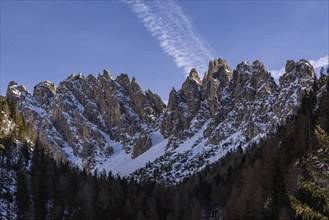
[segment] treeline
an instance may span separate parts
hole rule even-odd
[[[200,189],[197,193],[195,186],[187,184],[183,191],[175,187],[167,187],[152,182],[146,181],[140,184],[133,180],[129,180],[104,172],[92,174],[72,167],[67,163],[63,162],[59,163],[46,155],[42,147],[37,145],[31,156],[26,147],[22,147],[16,167],[17,171],[17,187],[16,192],[17,210],[17,219],[199,219],[202,212],[202,208],[206,203],[207,198],[202,197],[209,194]]]
[[[313,198],[311,192],[301,188],[301,177],[316,184],[312,175],[307,169],[308,165],[302,165],[307,159],[310,152],[317,151],[321,144],[315,134],[315,127],[319,124],[324,131],[329,132],[329,93],[324,93],[320,101],[316,99],[317,87],[315,84],[314,90],[303,99],[300,112],[289,120],[285,125],[278,128],[277,132],[259,143],[251,146],[244,152],[241,148],[229,153],[216,164],[206,167],[203,171],[188,178],[178,185],[174,186],[166,186],[147,180],[138,184],[133,178],[127,179],[100,171],[92,174],[70,166],[67,162],[56,161],[47,155],[41,145],[37,143],[33,151],[29,150],[29,145],[21,146],[18,154],[8,153],[11,148],[7,147],[0,151],[1,165],[4,168],[16,170],[15,211],[18,219],[153,219],[161,219],[165,220],[176,219],[228,219],[303,219],[303,214],[298,214],[294,201],[309,205],[315,213],[322,213],[324,217],[328,212],[320,205],[318,198]],[[14,148],[16,144],[7,139],[0,139],[2,144]],[[324,159],[324,167],[329,166],[328,151],[322,155]],[[308,219],[322,219],[314,217]],[[322,176],[315,178],[321,180]],[[324,179],[324,184],[329,184]]]

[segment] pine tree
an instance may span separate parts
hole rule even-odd
[[[329,184],[328,186],[329,178],[329,135],[318,126],[315,128],[315,133],[319,143],[319,148],[315,150],[311,150],[307,157],[303,159],[302,165],[305,169],[304,168],[304,173],[301,177],[299,195],[289,195],[291,206],[294,210],[297,216],[303,219],[312,219],[329,220]]]
[[[9,111],[9,115],[11,119],[12,118],[16,123],[17,115],[17,107],[15,103],[11,102],[10,101],[8,97],[7,96],[7,100],[6,100],[8,104]]]
[[[0,128],[2,126],[3,116],[2,110],[3,108],[3,102],[5,101],[1,100],[0,101]]]
[[[4,108],[5,100],[2,100],[1,98],[0,103],[0,128],[3,128],[2,127],[3,123],[3,111],[5,110]],[[5,148],[3,144],[1,142],[0,144],[0,150],[4,150]],[[1,129],[0,129],[0,142],[2,138],[4,138],[2,133],[1,130]]]
[[[17,190],[16,194],[17,208],[17,212],[18,218],[25,219],[27,218],[28,211],[30,204],[30,196],[28,186],[28,176],[27,171],[25,168],[22,172],[18,172],[17,175]]]
[[[47,186],[46,177],[47,179],[46,170],[46,163],[45,165],[46,157],[44,151],[44,150],[40,145],[38,141],[35,146],[35,149],[33,153],[32,159],[31,170],[32,190],[32,194],[34,205],[34,219],[46,219],[47,211],[47,199],[48,197]]]
[[[320,75],[321,77],[325,75],[325,68],[323,67],[321,67],[320,71]]]

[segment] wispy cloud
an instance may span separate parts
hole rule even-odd
[[[329,64],[329,55],[327,55],[325,56],[320,58],[316,60],[309,60],[310,63],[313,67],[315,69],[325,66],[328,66]],[[278,80],[280,76],[284,73],[285,73],[285,67],[282,68],[278,70],[274,70],[270,71],[274,79]]]
[[[211,49],[208,45],[197,32],[190,19],[183,11],[179,5],[173,1],[154,1],[132,0],[124,0],[123,2],[129,5],[150,33],[154,37],[159,41],[160,45],[164,52],[173,57],[173,59],[177,67],[184,69],[185,74],[188,74],[191,69],[195,67],[202,75],[207,69],[209,61],[215,58],[215,57]]]

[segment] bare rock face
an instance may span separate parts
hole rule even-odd
[[[280,77],[279,82],[280,80],[280,85],[285,85],[285,87],[287,83],[295,81],[297,79],[302,78],[302,79],[310,77],[310,78],[314,79],[315,77],[314,69],[308,61],[303,59],[298,62],[295,62],[291,60],[288,60],[285,67],[285,71],[286,73]]]
[[[227,85],[232,78],[233,73],[231,69],[228,65],[226,61],[220,58],[219,59],[209,62],[209,69],[204,77],[203,82],[202,80],[203,94],[203,99],[207,100],[209,105],[209,109],[212,116],[215,116],[218,110],[220,97],[222,91]]]
[[[162,121],[161,128],[161,133],[166,137],[172,136],[169,143],[173,143],[171,147],[176,147],[176,139],[180,139],[185,138],[191,136],[193,132],[189,131],[191,120],[195,118],[201,107],[202,97],[202,83],[196,70],[197,69],[192,69],[189,75],[183,84],[181,90],[177,91],[173,88],[170,93],[169,98],[167,109]]]
[[[136,107],[136,111],[140,117],[144,119],[148,115],[144,114],[144,110],[147,106],[148,102],[147,95],[146,97],[136,80],[134,76],[133,78],[130,86],[130,94],[133,101]]]
[[[278,101],[273,105],[273,109],[277,116],[282,119],[285,117],[279,117],[282,115],[289,115],[296,114],[301,103],[301,101],[305,94],[309,93],[312,88],[313,84],[315,80],[315,75],[314,70],[310,63],[305,60],[300,60],[299,62],[295,62],[291,60],[288,60],[285,68],[287,72],[281,76],[279,80],[280,82],[280,91],[278,95]]]
[[[134,159],[149,149],[152,145],[152,141],[149,135],[147,134],[141,134],[138,139],[137,139],[135,143],[135,148],[134,146],[133,151],[132,155]]]
[[[175,137],[180,137],[184,136],[183,131],[188,129],[189,127],[189,121],[191,117],[190,114],[186,101],[182,96],[180,92],[178,92],[173,88],[170,93],[169,97],[168,106],[161,125],[161,133],[166,137],[170,137],[168,136],[173,135]]]
[[[49,107],[53,97],[55,96],[56,92],[56,85],[48,81],[45,81],[38,84],[34,87],[33,95],[40,104],[45,108]]]
[[[46,114],[46,110],[41,107],[41,103],[40,103],[36,100],[34,98],[28,91],[24,86],[20,85],[17,83],[13,81],[9,83],[6,96],[8,100],[11,105],[15,105],[17,108],[17,110],[22,112],[23,114],[25,123],[31,128],[30,131],[29,137],[32,141],[36,138],[37,130],[40,125],[42,119],[45,114]]]
[[[190,111],[191,117],[195,117],[200,108],[201,102],[201,81],[197,72],[196,69],[192,69],[188,77],[182,86],[181,95],[186,102],[187,106]]]
[[[18,84],[17,82],[13,81],[11,81],[8,86],[7,91],[6,97],[7,97],[10,103],[15,103],[15,104],[23,99],[25,99],[25,97],[28,92],[26,88],[26,87],[23,86]]]
[[[115,81],[117,82],[127,90],[129,90],[130,84],[130,80],[128,75],[124,73],[121,74],[117,77]]]
[[[152,93],[152,91],[151,90],[147,90],[146,93],[147,97],[150,101],[150,103],[154,106],[152,106],[153,108],[152,109],[156,110],[156,114],[159,115],[163,113],[166,107],[166,106],[163,102],[160,96],[156,94]]]

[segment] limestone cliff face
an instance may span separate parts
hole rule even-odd
[[[301,103],[301,101],[305,94],[309,93],[312,89],[313,84],[315,80],[315,74],[313,68],[308,61],[304,60],[300,60],[299,62],[295,62],[291,60],[288,60],[285,68],[287,72],[281,76],[279,80],[280,82],[280,92],[278,96],[277,102],[273,106],[273,110],[278,118],[280,117],[284,121],[283,116],[290,114],[296,114]]]
[[[220,59],[209,62],[209,69],[203,79],[202,84],[203,89],[202,94],[203,94],[203,98],[205,101],[206,99],[209,106],[209,110],[212,116],[214,117],[218,110],[219,106],[219,102],[221,98],[222,92],[232,78],[233,77],[233,73],[231,69],[228,65],[226,61],[222,59]]]
[[[161,131],[165,137],[169,137],[171,135],[178,138],[189,136],[189,132],[188,130],[190,126],[190,121],[196,116],[200,109],[201,105],[202,96],[201,89],[201,81],[196,70],[192,69],[188,77],[182,86],[182,89],[177,92],[174,88],[170,92],[168,104],[161,127]]]
[[[38,101],[44,109],[48,109],[52,100],[56,93],[56,85],[48,81],[45,81],[38,84],[34,87],[33,96],[35,97],[36,101]]]
[[[41,82],[34,87],[33,95],[28,92],[25,87],[13,82],[9,84],[6,98],[22,112],[25,121],[34,133],[31,137],[32,141],[39,139],[56,158],[64,158],[79,166],[92,170],[97,168],[126,173],[130,173],[144,165],[149,161],[157,161],[148,166],[150,176],[159,167],[172,166],[173,161],[184,161],[185,170],[178,164],[164,175],[180,176],[182,172],[188,175],[217,160],[227,152],[239,146],[243,147],[266,136],[269,132],[273,132],[278,125],[285,123],[288,117],[297,113],[304,95],[310,92],[315,81],[315,76],[313,68],[306,59],[296,62],[289,60],[286,65],[285,72],[280,78],[278,86],[260,60],[252,63],[241,62],[233,71],[224,59],[217,59],[210,62],[208,71],[201,80],[196,69],[192,69],[189,75],[177,91],[174,87],[170,92],[167,107],[162,101],[160,97],[149,90],[144,92],[133,76],[131,80],[127,74],[122,74],[115,78],[106,69],[96,77],[92,75],[73,74],[56,86],[48,81]]]

